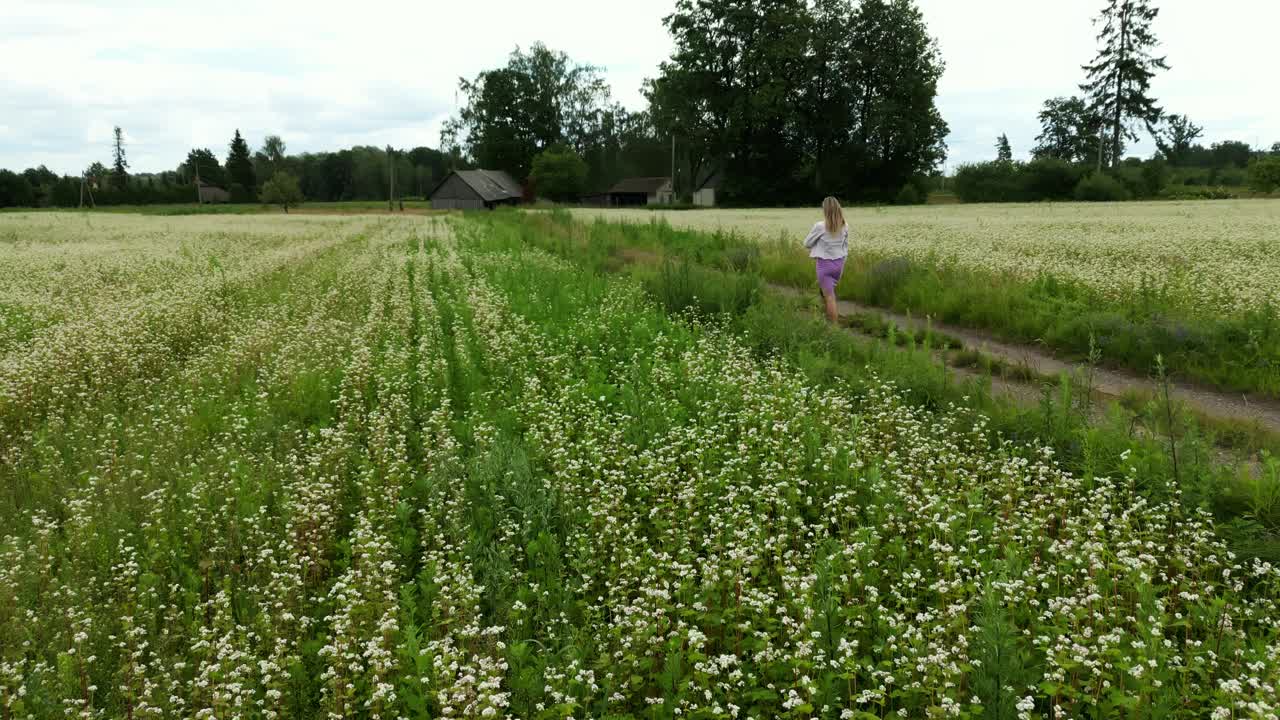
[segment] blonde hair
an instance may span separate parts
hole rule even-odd
[[[834,196],[828,196],[823,201],[822,206],[825,222],[825,227],[828,233],[833,234],[845,226],[845,221],[840,203]]]

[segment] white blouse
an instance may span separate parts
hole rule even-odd
[[[810,258],[835,260],[846,257],[848,253],[848,242],[849,230],[847,222],[835,234],[827,233],[825,222],[820,221],[814,225],[804,241],[804,246],[810,249]]]

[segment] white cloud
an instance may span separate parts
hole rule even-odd
[[[502,63],[513,48],[542,41],[580,61],[603,66],[617,98],[632,109],[643,105],[640,86],[672,48],[662,21],[674,1],[631,3],[567,0],[473,3],[409,0],[330,4],[297,0],[196,2],[49,0],[6,0],[0,7],[0,151],[0,167],[21,168],[43,163],[60,172],[76,172],[94,160],[107,162],[112,126],[123,126],[134,171],[174,168],[191,146],[206,146],[222,156],[236,127],[256,146],[267,133],[282,134],[292,151],[335,149],[353,144],[437,145],[441,124],[454,109],[457,80]],[[951,163],[990,157],[995,136],[1006,131],[1020,155],[1029,151],[1038,130],[1035,114],[1044,98],[1072,93],[1094,48],[1091,20],[1101,0],[970,0],[920,0],[947,63],[938,101],[951,127]],[[1210,12],[1189,0],[1163,0],[1157,28],[1174,69],[1157,80],[1156,91],[1170,111],[1186,112],[1206,127],[1207,141],[1230,137],[1268,143],[1280,139],[1280,96],[1261,89],[1249,69],[1270,66],[1270,31],[1280,22],[1280,9],[1267,0],[1223,0]]]

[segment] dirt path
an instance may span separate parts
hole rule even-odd
[[[1038,375],[1049,377],[1087,372],[1088,367],[1081,363],[1065,361],[1037,348],[1003,342],[986,333],[966,328],[926,321],[878,308],[841,300],[838,305],[841,312],[877,315],[884,320],[906,329],[921,330],[928,326],[934,331],[957,340],[966,348],[1011,365],[1026,367]],[[1185,383],[1175,382],[1171,384],[1171,394],[1175,401],[1202,415],[1221,420],[1233,420],[1255,423],[1272,433],[1280,434],[1280,402],[1268,399],[1253,398],[1243,394],[1224,393]],[[1094,393],[1106,398],[1117,399],[1131,393],[1152,393],[1156,387],[1151,379],[1110,369],[1096,367],[1092,369]],[[999,382],[993,377],[993,391],[1023,397],[1030,391],[1034,397],[1039,395],[1023,383]],[[768,284],[770,288],[782,294],[794,297],[808,297],[815,292],[777,284]],[[969,374],[959,368],[952,368],[961,375]]]

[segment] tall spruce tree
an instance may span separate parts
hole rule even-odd
[[[1002,134],[997,140],[996,144],[997,154],[997,161],[1002,162],[1012,162],[1013,156],[1011,146],[1006,134]]]
[[[124,145],[122,128],[116,125],[113,130],[113,168],[111,172],[111,183],[118,189],[124,189],[127,184],[128,176],[127,170],[129,166],[126,157],[126,153]]]
[[[255,199],[257,187],[256,174],[250,154],[249,147],[237,129],[231,142],[226,164],[227,173],[232,184],[233,201],[251,201]],[[234,197],[238,193],[242,197]]]
[[[1148,0],[1107,0],[1107,5],[1094,22],[1102,26],[1098,39],[1101,47],[1093,62],[1082,67],[1087,73],[1087,81],[1079,87],[1089,96],[1092,110],[1104,120],[1110,135],[1110,164],[1118,163],[1124,136],[1134,141],[1138,139],[1132,128],[1132,122],[1141,121],[1150,129],[1161,120],[1163,112],[1150,93],[1150,83],[1157,71],[1169,69],[1165,56],[1156,57],[1151,51],[1159,44],[1151,26],[1160,11]]]

